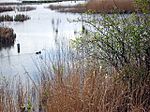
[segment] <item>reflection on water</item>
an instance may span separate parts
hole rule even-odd
[[[68,19],[72,20],[77,18],[81,16],[79,14],[61,13],[49,10],[50,9],[44,8],[48,6],[48,4],[44,4],[42,5],[34,5],[35,8],[36,6],[36,10],[31,11],[27,12],[15,12],[17,11],[3,13],[1,14],[6,14],[13,15],[23,13],[28,15],[32,18],[31,19],[22,23],[18,22],[7,22],[3,23],[3,26],[5,26],[13,28],[16,34],[16,41],[14,47],[7,49],[2,49],[0,52],[0,70],[1,74],[6,75],[10,75],[23,74],[24,72],[24,68],[26,68],[30,74],[35,74],[36,68],[34,65],[34,61],[39,59],[41,55],[45,55],[46,51],[51,52],[52,54],[52,50],[55,49],[55,42],[56,44],[58,39],[60,40],[65,38],[70,39],[70,38],[74,38],[76,34],[76,33],[73,32],[77,32],[81,30],[81,24],[79,23],[72,23],[68,22]],[[20,45],[20,53],[18,54],[17,50],[17,46],[18,42]],[[40,56],[35,53],[38,52],[41,51]],[[72,2],[67,2],[70,3]]]

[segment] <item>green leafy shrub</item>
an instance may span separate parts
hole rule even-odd
[[[81,20],[83,22],[84,26],[84,31],[81,36],[73,41],[74,46],[79,53],[82,57],[82,59],[86,60],[87,62],[86,66],[88,66],[90,62],[99,64],[96,66],[107,66],[109,72],[115,68],[116,72],[123,73],[123,75],[121,75],[122,79],[126,78],[126,82],[130,82],[130,81],[135,84],[135,85],[139,83],[140,80],[145,81],[150,79],[150,15],[144,12],[142,13],[122,14],[118,13],[112,14],[105,14],[93,15],[87,16]]]

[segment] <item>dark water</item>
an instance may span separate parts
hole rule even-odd
[[[0,52],[0,74],[6,76],[10,76],[21,75],[22,78],[25,72],[24,68],[31,74],[36,74],[37,70],[37,69],[34,62],[39,60],[44,57],[46,53],[53,53],[53,52],[56,48],[55,44],[56,38],[56,30],[58,31],[57,38],[58,39],[60,40],[64,38],[67,40],[68,39],[75,38],[76,34],[74,32],[82,31],[81,30],[81,23],[71,23],[67,20],[71,20],[76,19],[80,17],[80,14],[61,13],[54,11],[49,10],[51,9],[44,8],[48,6],[48,4],[45,4],[41,5],[32,5],[37,9],[32,11],[26,12],[16,12],[16,11],[4,13],[1,14],[6,14],[13,15],[21,13],[29,15],[31,19],[22,23],[18,22],[9,22],[1,23],[1,25],[13,28],[17,36],[16,39],[14,47],[13,47],[6,49],[2,49]],[[20,53],[18,54],[17,50],[17,46],[18,42],[20,45]],[[73,4],[70,2],[66,2],[64,3],[60,3],[63,4]],[[37,51],[41,51],[41,54],[39,55],[36,54]]]

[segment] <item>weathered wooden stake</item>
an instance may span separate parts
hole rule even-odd
[[[17,52],[20,53],[20,44],[18,42],[17,47]]]

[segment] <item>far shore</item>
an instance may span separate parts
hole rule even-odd
[[[64,2],[71,1],[85,1],[83,0],[50,0],[46,1],[48,0],[39,1],[32,0],[30,1],[15,2],[4,2],[0,3],[0,7],[2,5],[32,5],[37,4],[50,3]]]
[[[59,12],[63,12],[67,13],[65,12],[74,13],[84,13],[90,11],[94,11],[96,13],[112,13],[117,12],[121,14],[122,12],[123,14],[126,13],[139,12],[141,11],[136,9],[138,9],[137,4],[136,6],[134,0],[91,0],[87,2],[86,2],[83,4],[78,4],[73,6],[67,5],[68,6],[60,5],[51,5],[51,3],[63,2],[72,1],[76,1],[74,2],[79,1],[86,1],[84,0],[54,0],[50,0],[46,1],[48,0],[38,1],[32,0],[30,1],[14,2],[8,2],[0,3],[0,6],[17,5],[33,5],[38,4],[49,3],[49,4],[48,8],[52,10],[55,10]],[[149,8],[150,10],[150,6],[149,4]]]
[[[88,2],[83,4],[80,4],[72,6],[55,5],[49,5],[48,9],[49,7],[51,10],[55,10],[59,12],[63,12],[76,13],[83,13],[91,11],[94,13],[113,13],[128,14],[134,12],[140,13],[141,12],[139,6],[133,1],[135,0],[98,0],[100,1],[94,0],[92,0]],[[148,6],[149,8],[150,10],[150,5]]]

